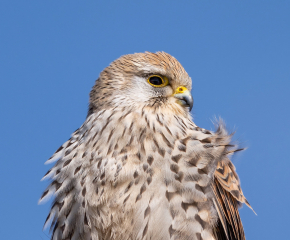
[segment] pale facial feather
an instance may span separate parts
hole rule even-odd
[[[168,54],[163,52],[151,53],[147,52],[145,53],[136,53],[123,56],[113,62],[106,68],[102,72],[91,92],[90,97],[90,111],[97,111],[111,107],[121,106],[130,107],[141,107],[152,104],[157,101],[160,103],[177,105],[176,100],[173,101],[173,94],[178,86],[183,86],[190,90],[191,90],[191,79],[181,65],[175,58]],[[169,83],[167,86],[158,88],[150,85],[147,80],[150,75],[156,75],[165,76],[169,79]]]

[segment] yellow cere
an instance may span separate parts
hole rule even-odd
[[[187,88],[183,86],[180,86],[176,89],[175,94],[183,93],[189,90]]]

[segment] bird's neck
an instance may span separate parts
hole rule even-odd
[[[197,126],[192,122],[189,114],[176,114],[179,109],[173,108],[166,108],[162,111],[157,108],[153,108],[146,106],[142,108],[114,108],[103,110],[90,114],[82,127],[86,139],[85,142],[92,141],[93,146],[98,155],[106,156],[110,155],[113,156],[122,152],[128,152],[139,155],[146,154],[147,150],[155,150],[159,147],[158,143],[162,141],[170,148],[170,146],[174,145],[175,141],[183,136],[186,136],[188,130]]]

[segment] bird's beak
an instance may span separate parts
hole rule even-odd
[[[193,106],[193,100],[192,96],[190,92],[186,87],[182,86],[181,86],[177,88],[173,96],[179,100],[177,102],[184,107],[188,107],[190,112]]]

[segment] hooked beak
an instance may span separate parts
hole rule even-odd
[[[178,99],[178,103],[184,107],[188,107],[190,112],[193,106],[193,100],[192,96],[190,92],[186,87],[181,86],[177,88],[173,96]]]

